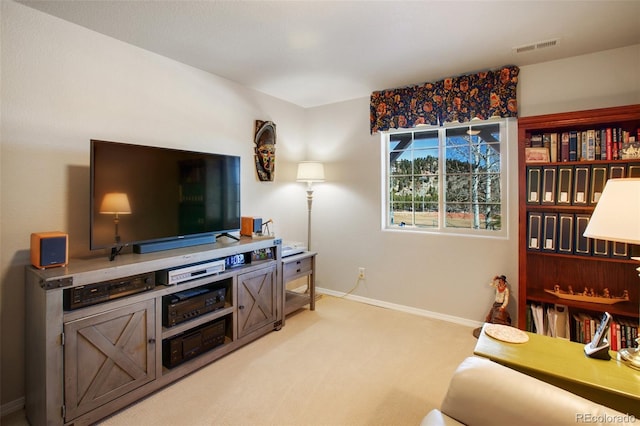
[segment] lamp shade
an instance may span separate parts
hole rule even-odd
[[[597,239],[634,244],[640,244],[640,178],[627,178],[625,179],[612,179],[608,180],[595,208],[587,227],[584,232],[584,236]]]
[[[322,163],[313,161],[306,161],[298,163],[297,178],[297,182],[324,182],[325,178],[324,167]]]
[[[131,210],[127,194],[125,193],[107,193],[104,197],[101,204],[100,209],[100,214],[131,214]]]

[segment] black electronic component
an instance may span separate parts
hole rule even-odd
[[[155,274],[152,272],[134,276],[92,284],[73,287],[64,291],[63,302],[63,306],[65,310],[71,310],[104,302],[110,300],[142,292],[155,288]]]

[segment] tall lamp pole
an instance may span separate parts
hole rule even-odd
[[[324,182],[325,178],[324,171],[324,167],[322,163],[314,161],[306,161],[298,163],[297,177],[296,181],[308,183],[306,191],[307,195],[308,215],[307,250],[311,250],[311,217],[313,197],[313,189],[312,184],[315,182]]]

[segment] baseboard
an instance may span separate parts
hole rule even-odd
[[[342,292],[338,292],[330,289],[316,287],[316,292],[346,299],[375,306],[386,308],[421,316],[445,321],[454,323],[472,328],[476,328],[482,326],[483,322],[474,321],[467,319],[444,314],[388,302],[378,300],[350,294],[346,295]]]
[[[21,410],[24,408],[25,403],[25,399],[26,398],[22,397],[18,399],[7,403],[0,406],[0,418],[5,416]]]

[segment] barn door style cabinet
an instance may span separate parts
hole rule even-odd
[[[617,329],[611,329],[612,350],[617,345],[633,344],[633,336],[637,334],[640,279],[636,271],[638,264],[629,257],[639,255],[637,246],[590,239],[582,235],[607,180],[615,178],[640,177],[640,162],[638,146],[640,123],[640,105],[626,106],[519,118],[518,122],[519,162],[519,273],[518,325],[521,329],[536,330],[536,321],[531,309],[541,311],[546,321],[553,317],[568,318],[569,325],[569,339],[587,343],[604,310],[613,315]],[[555,309],[558,304],[558,308],[549,318],[548,311]]]
[[[35,425],[91,424],[271,331],[281,329],[284,317],[284,290],[282,282],[281,241],[276,239],[254,241],[242,238],[240,242],[205,245],[155,253],[121,255],[112,263],[106,258],[71,261],[67,267],[44,270],[28,267],[26,273],[26,409],[28,421]]]

